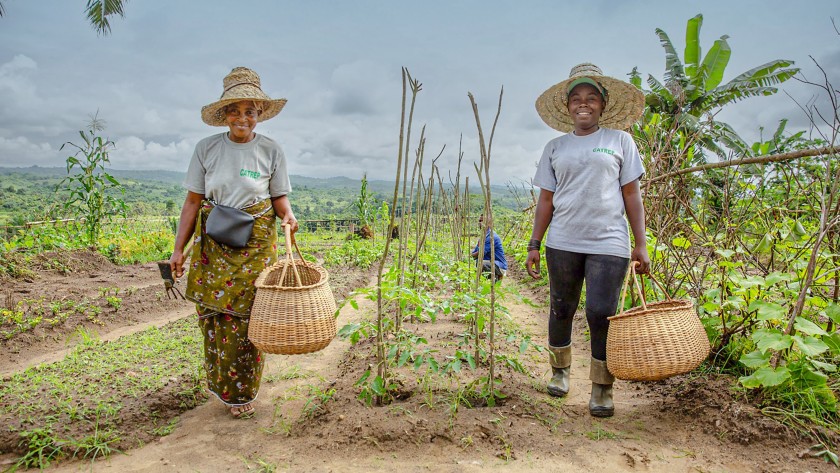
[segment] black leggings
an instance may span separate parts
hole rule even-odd
[[[619,300],[621,288],[628,268],[629,258],[606,255],[593,255],[570,252],[546,247],[546,256],[550,285],[549,345],[555,347],[562,347],[570,345],[573,318],[580,300],[583,281],[586,280],[586,297],[585,310],[590,332],[592,357],[599,360],[606,360],[606,343],[609,324],[607,317],[615,315]]]

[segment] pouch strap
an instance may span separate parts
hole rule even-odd
[[[261,217],[267,213],[267,212],[273,208],[273,205],[270,204],[263,210],[256,214],[251,214],[255,219]],[[215,207],[215,206],[219,205],[215,200],[207,198],[206,200]],[[246,209],[259,203],[256,203],[242,208],[238,208],[238,210],[246,211]]]

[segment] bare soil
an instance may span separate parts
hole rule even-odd
[[[679,472],[772,472],[837,471],[834,467],[806,454],[809,443],[792,430],[761,414],[751,403],[731,392],[732,378],[714,375],[685,375],[654,383],[617,382],[615,388],[616,416],[599,420],[588,415],[589,383],[589,350],[584,319],[577,320],[573,346],[572,389],[565,400],[550,399],[543,386],[551,374],[546,355],[530,352],[520,356],[528,376],[497,364],[503,398],[495,407],[454,403],[457,387],[484,374],[483,367],[474,372],[466,368],[432,387],[421,382],[421,375],[409,369],[398,371],[402,396],[388,406],[368,407],[358,399],[357,379],[374,362],[371,342],[364,341],[354,346],[338,338],[319,353],[291,356],[269,355],[256,414],[252,419],[233,419],[215,399],[187,409],[172,404],[166,415],[179,417],[176,429],[165,437],[140,436],[148,420],[128,415],[121,428],[128,441],[126,451],[95,462],[67,461],[50,468],[56,471],[271,471],[354,472],[379,471],[554,471],[615,472],[638,471]],[[79,327],[97,331],[102,339],[114,339],[152,325],[159,326],[194,315],[191,302],[167,299],[156,264],[116,267],[93,252],[50,255],[30,280],[3,281],[7,302],[79,300],[86,299],[103,307],[95,323],[80,314],[60,324],[3,340],[0,375],[6,383],[9,375],[34,365],[61,359],[75,342]],[[502,284],[512,323],[541,343],[545,340],[547,288],[533,286],[519,268],[513,268]],[[436,323],[408,324],[429,341],[429,348],[451,353],[466,325],[454,315],[439,314]],[[375,282],[375,273],[352,268],[330,269],[330,284],[339,303],[354,289]],[[358,297],[358,311],[348,304],[339,312],[338,327],[376,314],[376,304]],[[125,399],[123,410],[143,412],[149,404],[172,402],[172,393],[161,392],[150,399]],[[120,288],[121,307],[114,311],[101,296],[103,288]],[[0,445],[0,468],[11,464],[18,455],[8,443]],[[498,350],[515,354],[516,346],[499,341]]]

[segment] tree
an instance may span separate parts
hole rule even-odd
[[[662,82],[651,74],[646,77],[649,90],[643,89],[641,75],[635,67],[630,74],[630,81],[645,93],[645,110],[643,118],[633,129],[633,134],[646,161],[647,175],[654,178],[707,162],[710,153],[721,159],[729,159],[731,150],[738,158],[750,155],[751,149],[730,125],[715,119],[716,114],[726,106],[749,97],[773,95],[778,92],[777,85],[788,80],[799,72],[790,60],[777,59],[751,69],[724,83],[723,78],[732,53],[725,34],[715,41],[707,53],[703,56],[699,38],[703,17],[699,14],[687,21],[684,59],[680,58],[668,35],[661,29],[655,30],[665,53],[665,70]],[[722,218],[727,192],[727,173],[719,170],[710,171],[681,175],[673,179],[661,180],[645,188],[645,203],[648,226],[659,241],[667,245],[674,239],[693,234],[699,228],[711,235],[726,221]],[[700,202],[705,203],[695,212]]]
[[[116,14],[124,18],[124,3],[129,0],[88,0],[85,9],[86,16],[94,30],[100,35],[106,35],[111,32],[111,28],[109,18]],[[5,10],[2,2],[0,2],[0,17],[5,16]]]
[[[724,107],[749,97],[773,95],[778,92],[777,85],[788,80],[798,73],[799,69],[792,67],[794,61],[777,59],[743,72],[725,84],[721,85],[731,54],[726,34],[716,40],[706,55],[702,55],[699,36],[703,18],[701,13],[687,21],[684,60],[681,60],[667,33],[659,28],[655,30],[665,51],[665,62],[664,83],[649,74],[646,82],[651,90],[642,89],[641,76],[635,67],[631,73],[631,82],[646,93],[645,123],[656,122],[659,128],[674,129],[679,132],[677,139],[695,143],[725,159],[726,154],[719,142],[740,155],[747,155],[749,148],[731,126],[714,119],[714,115]],[[696,149],[695,157],[703,157],[702,149]]]

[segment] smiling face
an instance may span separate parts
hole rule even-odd
[[[241,101],[225,106],[225,112],[226,122],[230,129],[229,137],[233,142],[244,143],[251,141],[254,137],[253,131],[256,125],[258,117],[261,112],[253,101]]]
[[[568,99],[567,108],[575,127],[574,134],[581,136],[590,134],[598,130],[598,122],[606,104],[604,99],[600,92],[594,86],[590,84],[583,83],[576,86],[569,92]]]

